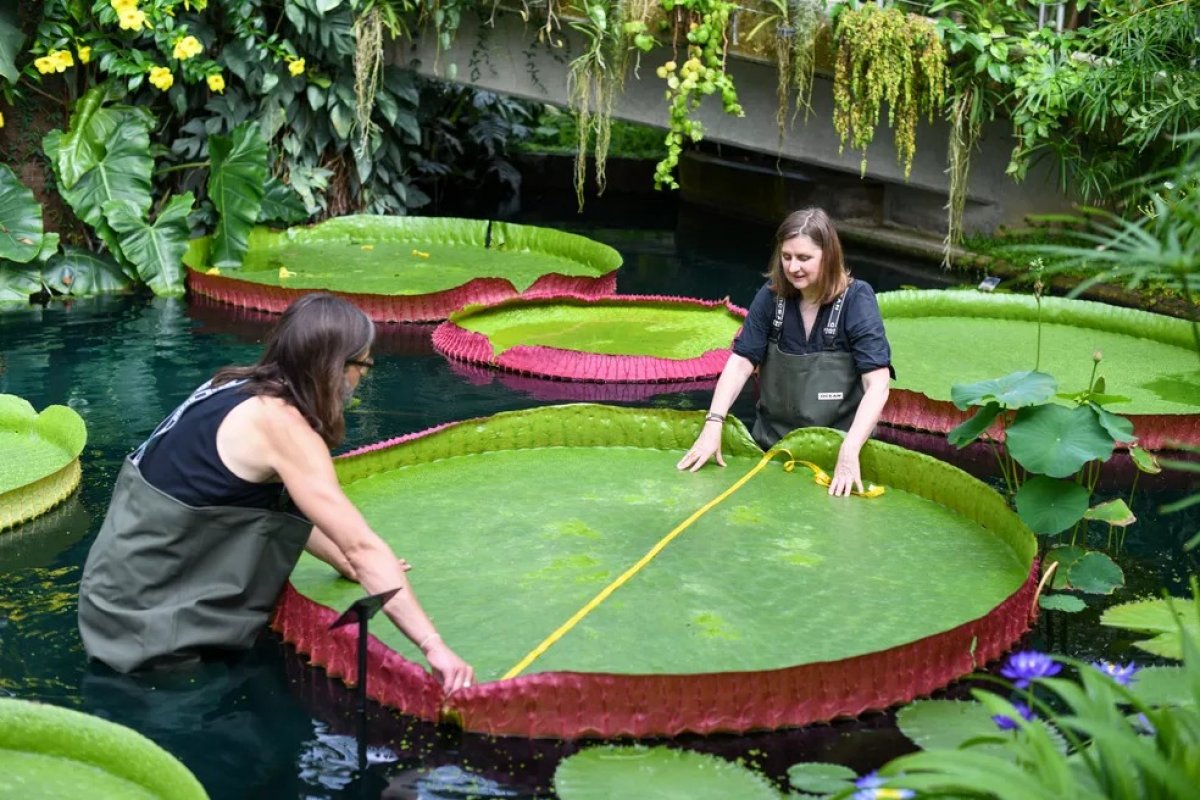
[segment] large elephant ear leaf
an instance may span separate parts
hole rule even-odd
[[[212,237],[211,262],[216,266],[239,266],[247,249],[249,232],[258,219],[264,196],[268,172],[267,163],[267,144],[256,123],[246,123],[235,128],[230,137],[210,136],[209,143],[211,165],[208,186],[209,197],[220,215],[220,219]]]
[[[0,163],[0,258],[19,263],[27,263],[35,259],[41,250],[43,242],[43,224],[41,207],[30,189],[23,184],[9,166]]]
[[[0,306],[11,305],[18,305],[25,306],[29,304],[31,296],[44,291],[37,267],[32,265],[4,264],[0,263]]]
[[[134,282],[111,257],[102,253],[95,253],[67,246],[64,251],[51,257],[42,270],[42,279],[47,287],[60,293],[75,296],[88,296],[123,292],[131,288]]]
[[[24,37],[17,18],[17,3],[0,10],[0,76],[11,83],[15,83],[20,75],[16,62],[21,52]]]
[[[136,267],[139,277],[158,295],[181,295],[184,291],[184,269],[182,259],[188,245],[190,231],[187,220],[194,203],[194,196],[189,192],[170,200],[152,224],[147,221],[135,204],[127,200],[116,200],[105,203],[104,212],[109,225],[122,237],[122,247],[126,257]]]
[[[153,160],[150,155],[149,116],[136,109],[98,109],[91,116],[92,124],[79,128],[73,125],[72,133],[51,132],[44,140],[46,152],[55,168],[60,184],[60,193],[79,217],[95,229],[117,258],[124,258],[122,242],[107,222],[103,207],[110,201],[128,201],[144,218],[152,204],[151,179]],[[64,169],[81,172],[73,184],[68,185]],[[71,135],[78,129],[81,133],[80,143],[72,144]],[[87,106],[81,101],[79,108],[86,113]]]

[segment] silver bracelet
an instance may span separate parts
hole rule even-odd
[[[713,421],[718,422],[723,424],[726,418],[725,415],[710,411],[706,414],[705,418],[705,422]]]

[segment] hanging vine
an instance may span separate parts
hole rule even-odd
[[[660,5],[669,15],[674,56],[678,57],[678,46],[681,33],[686,41],[686,59],[682,65],[677,64],[675,58],[658,68],[657,75],[667,82],[666,98],[669,108],[668,132],[665,139],[667,154],[655,167],[655,187],[679,188],[673,173],[681,154],[684,141],[698,142],[704,137],[701,122],[690,117],[699,106],[704,96],[720,92],[724,112],[740,117],[744,116],[732,78],[726,71],[729,19],[737,4],[723,0],[660,0]]]
[[[786,133],[791,108],[790,120],[792,124],[802,107],[806,116],[811,109],[811,95],[817,40],[824,26],[824,0],[767,0],[771,11],[746,36],[746,41],[752,41],[765,29],[775,28],[771,40],[777,68],[777,103],[776,118],[781,142]]]
[[[358,140],[356,147],[356,157],[361,161],[368,157],[371,132],[377,127],[371,119],[383,69],[383,19],[379,6],[372,4],[370,8],[355,18],[354,25],[355,44],[354,63],[355,80],[354,85],[356,103],[355,111]]]
[[[571,62],[568,72],[568,100],[577,122],[577,146],[574,174],[574,182],[579,208],[583,207],[587,173],[587,155],[591,143],[595,164],[595,177],[598,193],[602,195],[606,187],[606,163],[611,140],[611,124],[615,99],[622,92],[632,50],[649,51],[656,42],[647,32],[647,20],[655,0],[617,0],[610,5],[606,0],[584,0],[584,20],[571,22],[570,26],[585,38],[584,52]]]
[[[888,122],[893,131],[898,162],[903,166],[905,179],[909,176],[916,147],[916,123],[922,115],[932,122],[934,115],[941,111],[946,86],[946,52],[933,22],[923,17],[905,13],[894,7],[882,9],[873,4],[859,8],[843,7],[836,19],[834,36],[837,43],[834,85],[834,122],[843,149],[848,142],[853,149],[863,151],[861,170],[866,171],[866,150],[873,140],[884,102],[888,107]]]

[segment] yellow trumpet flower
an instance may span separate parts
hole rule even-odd
[[[164,92],[171,88],[174,82],[174,77],[169,68],[160,66],[157,66],[150,69],[149,82],[156,87]]]
[[[423,259],[427,259],[430,257],[430,253],[414,249],[412,251],[412,255]]]
[[[290,278],[295,276],[297,274],[289,270],[285,267],[281,266],[279,270],[279,278],[282,280]]]
[[[226,85],[223,77],[219,72],[206,76],[206,82],[211,92],[218,93],[222,93],[224,90]]]

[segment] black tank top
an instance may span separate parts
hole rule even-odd
[[[236,407],[251,398],[240,387],[218,392],[188,408],[173,427],[150,445],[139,466],[145,480],[153,486],[185,504],[198,507],[227,506],[296,511],[288,501],[281,482],[254,483],[243,479],[231,472],[220,459],[216,444],[217,430],[227,415]]]

